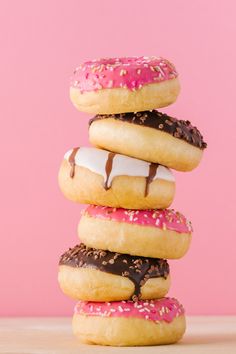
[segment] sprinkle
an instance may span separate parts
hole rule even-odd
[[[107,87],[110,88],[114,87],[113,86],[113,80],[109,80]]]
[[[120,76],[123,76],[127,74],[127,70],[123,69],[121,69],[120,72]]]
[[[146,311],[150,313],[151,311],[146,307],[145,306],[145,311]]]

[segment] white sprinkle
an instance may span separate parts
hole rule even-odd
[[[120,306],[118,306],[118,310],[121,312],[123,312],[123,308]]]
[[[113,86],[113,80],[110,80],[108,83],[107,87],[110,88],[114,87]]]
[[[123,69],[121,69],[120,72],[120,76],[123,76],[127,74],[127,70]]]

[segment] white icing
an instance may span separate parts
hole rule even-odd
[[[110,188],[113,179],[117,176],[130,176],[147,177],[149,174],[149,169],[150,163],[145,161],[119,154],[116,154],[113,160],[112,168],[107,185]],[[105,169],[108,156],[109,152],[101,149],[93,148],[81,147],[77,152],[75,156],[75,164],[79,166],[84,167],[90,170],[95,173],[102,175],[105,181],[106,177],[106,173]],[[174,175],[172,174],[171,170],[161,165],[158,166],[156,174],[153,180],[157,179],[161,179],[173,182],[175,181]],[[64,158],[68,161],[72,151],[72,149],[65,154]]]

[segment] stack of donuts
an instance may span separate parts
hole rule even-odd
[[[206,145],[199,130],[188,121],[171,117],[156,110],[174,103],[180,91],[178,75],[174,66],[168,60],[158,57],[131,57],[102,59],[86,62],[76,69],[72,78],[70,90],[71,101],[78,110],[95,115],[89,122],[89,139],[93,147],[77,147],[70,150],[65,154],[59,172],[59,185],[66,198],[78,203],[89,204],[83,211],[78,227],[78,234],[81,242],[64,253],[59,260],[59,284],[64,293],[77,301],[73,319],[73,331],[82,342],[101,345],[128,346],[168,344],[176,342],[182,337],[185,331],[185,316],[183,306],[175,299],[167,296],[170,286],[170,272],[167,259],[178,259],[184,256],[190,245],[192,229],[191,222],[179,212],[169,208],[174,198],[175,190],[175,178],[170,168],[179,171],[190,171],[197,167],[202,157]]]

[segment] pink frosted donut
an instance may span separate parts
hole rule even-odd
[[[191,222],[186,219],[186,217],[177,211],[170,209],[136,210],[89,205],[83,212],[78,228],[79,237],[87,246],[117,252],[140,256],[159,258],[181,258],[187,251],[189,247],[191,239],[192,227]]]
[[[192,232],[192,227],[191,222],[187,220],[185,216],[179,212],[172,209],[163,209],[141,210],[137,210],[118,208],[114,208],[102,206],[90,205],[84,210],[84,213],[89,215],[89,216],[101,219],[117,221],[118,222],[123,222],[135,225],[140,225],[145,226],[156,227],[165,230],[170,230],[175,231],[179,233],[188,233]]]
[[[178,341],[184,333],[185,329],[184,307],[175,299],[166,297],[161,299],[135,302],[131,301],[105,302],[85,302],[81,301],[76,304],[73,322],[73,328],[74,332],[82,342],[106,345],[126,346],[129,345],[151,345],[172,343]]]
[[[157,108],[167,106],[175,101],[180,90],[180,87],[176,70],[172,63],[165,59],[160,57],[143,57],[105,58],[86,62],[75,69],[74,74],[71,80],[70,92],[70,96],[73,103],[79,110],[90,113],[108,114],[148,110]]]

